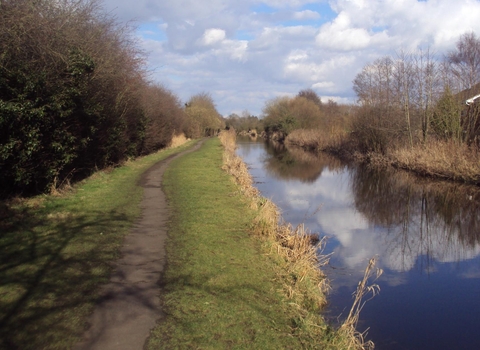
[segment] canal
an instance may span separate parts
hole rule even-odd
[[[331,254],[330,263],[324,269],[331,282],[332,290],[328,297],[326,316],[331,323],[341,322],[347,315],[353,300],[352,296],[370,258],[376,256],[379,266],[384,272],[376,282],[380,287],[380,293],[367,302],[361,313],[357,330],[369,332],[366,337],[375,343],[377,349],[480,349],[480,192],[478,187],[420,179],[408,173],[389,169],[375,169],[343,163],[326,155],[316,156],[298,149],[287,149],[281,145],[274,145],[261,140],[237,139],[237,153],[249,167],[257,188],[281,209],[284,220],[294,225],[304,223],[310,231],[329,238],[323,254]]]

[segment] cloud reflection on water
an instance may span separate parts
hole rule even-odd
[[[293,150],[289,152],[281,146],[274,147],[270,145],[262,161],[269,177],[278,180],[270,180],[268,184],[258,184],[261,191],[263,186],[271,196],[278,198],[286,220],[294,224],[305,222],[312,232],[318,232],[330,238],[326,253],[333,252],[331,263],[335,268],[346,268],[359,273],[353,273],[351,285],[355,285],[369,258],[379,256],[379,266],[387,271],[383,279],[394,285],[402,282],[398,278],[388,277],[389,272],[406,272],[417,266],[428,273],[434,273],[434,262],[445,263],[472,259],[480,256],[480,240],[478,206],[480,199],[478,189],[466,186],[425,182],[403,172],[349,167],[325,156],[317,157]],[[250,151],[242,155],[248,164],[258,163],[255,152]]]

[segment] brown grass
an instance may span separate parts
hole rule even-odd
[[[422,175],[448,179],[480,185],[480,159],[478,150],[471,148],[466,145],[451,141],[440,141],[432,140],[424,145],[418,145],[413,148],[404,148],[393,151],[388,155],[392,164],[397,167],[415,172]]]
[[[375,152],[363,153],[359,152],[355,142],[350,138],[346,132],[339,130],[295,130],[287,136],[284,142],[288,145],[298,146],[305,150],[314,152],[325,151],[336,155],[342,158],[364,162],[379,166],[389,165],[416,173],[420,175],[480,185],[480,154],[478,149],[470,147],[465,144],[450,140],[446,141],[430,139],[426,144],[419,143],[412,147],[400,147],[389,150],[383,154]]]
[[[279,278],[283,283],[283,293],[297,309],[300,316],[300,322],[318,331],[324,337],[327,329],[326,324],[318,324],[318,320],[312,320],[310,311],[319,312],[326,303],[326,295],[330,289],[329,282],[320,268],[329,262],[329,255],[319,255],[325,244],[325,238],[321,239],[307,231],[303,225],[295,227],[282,221],[278,207],[271,201],[261,196],[258,190],[253,187],[253,181],[245,164],[235,153],[235,141],[236,135],[234,130],[222,131],[219,136],[224,146],[224,169],[235,178],[245,196],[252,201],[252,207],[258,210],[252,229],[253,233],[266,241],[269,248],[268,253],[279,258],[282,262],[277,273]],[[370,292],[375,294],[379,289],[377,285],[367,285],[375,264],[375,259],[372,259],[366,269],[364,279],[360,282],[355,295],[355,300],[349,315],[347,319],[338,330],[328,337],[328,341],[322,341],[325,349],[373,349],[374,345],[371,341],[365,342],[362,334],[355,329],[361,309],[364,304],[363,297]],[[377,271],[377,279],[381,272]]]
[[[348,133],[342,129],[332,126],[329,130],[321,129],[300,129],[292,131],[285,139],[286,144],[300,147],[306,150],[313,151],[322,151],[327,150],[330,148],[335,148],[344,141]]]
[[[231,130],[222,132],[219,136],[225,148],[224,155],[224,169],[233,176],[244,194],[251,200],[252,204],[258,211],[253,227],[253,232],[269,241],[271,253],[277,253],[285,262],[283,271],[279,272],[280,276],[285,282],[285,290],[288,297],[294,298],[296,303],[310,306],[314,305],[317,310],[326,304],[325,294],[329,288],[325,276],[319,267],[328,262],[328,257],[319,258],[316,252],[324,246],[324,241],[316,239],[316,237],[305,230],[304,226],[293,227],[289,224],[281,223],[279,210],[271,201],[260,196],[259,192],[253,185],[253,181],[244,162],[235,153],[235,132]]]
[[[178,135],[174,135],[172,138],[171,144],[170,144],[169,148],[174,148],[182,145],[190,140],[190,139],[187,138],[184,133],[182,133]]]

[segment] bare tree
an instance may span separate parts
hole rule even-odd
[[[413,72],[412,55],[402,50],[397,54],[396,66],[395,70],[398,90],[398,95],[401,101],[406,125],[406,130],[408,135],[409,141],[410,146],[413,147],[413,141],[411,121],[411,106],[410,102],[413,84]]]
[[[307,98],[305,99],[310,100],[313,102],[320,108],[322,107],[322,102],[320,98],[314,90],[309,88],[310,89],[304,89],[299,92],[297,96],[300,97]]]
[[[414,82],[413,101],[419,113],[422,121],[422,129],[423,143],[427,140],[429,129],[434,108],[434,104],[438,98],[440,85],[440,77],[439,64],[435,55],[428,47],[426,50],[420,49],[415,52],[412,56],[414,75]]]
[[[462,90],[471,88],[480,81],[480,38],[478,38],[474,32],[462,34],[456,44],[456,49],[447,54],[446,59],[450,66],[451,71],[458,81],[460,89]]]

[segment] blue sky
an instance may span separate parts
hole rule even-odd
[[[210,92],[221,114],[240,113],[245,110],[259,116],[266,101],[279,96],[294,95],[304,88],[313,88],[324,101],[331,99],[340,102],[354,102],[356,98],[352,90],[352,81],[365,64],[379,57],[401,50],[413,50],[419,47],[430,47],[440,56],[453,48],[458,37],[463,33],[473,31],[480,35],[480,0],[332,0],[328,1],[298,0],[119,0],[103,0],[105,9],[122,21],[135,23],[139,41],[146,54],[152,80],[164,85],[185,101],[192,95],[201,92]]]

